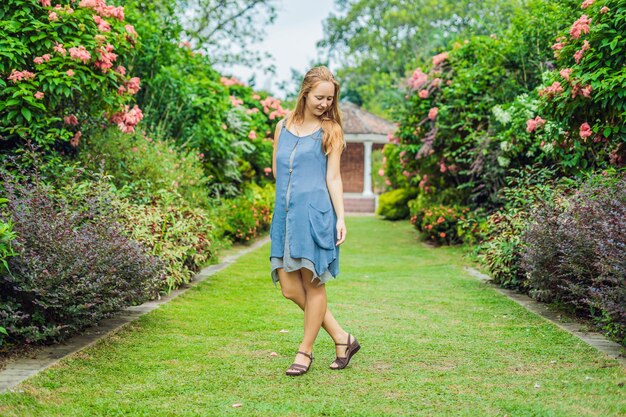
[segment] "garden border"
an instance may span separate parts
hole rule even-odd
[[[204,268],[194,276],[191,282],[184,287],[174,290],[169,294],[157,300],[151,300],[137,306],[132,306],[120,311],[113,317],[102,320],[96,325],[85,329],[82,333],[72,337],[65,341],[54,345],[43,347],[24,358],[18,358],[8,362],[6,368],[0,371],[0,393],[8,391],[15,392],[24,392],[20,389],[15,390],[11,389],[28,378],[57,363],[62,359],[87,347],[107,336],[116,332],[130,322],[170,301],[219,271],[229,266],[242,256],[266,244],[270,239],[268,235],[247,246],[241,247],[227,253],[221,262]]]
[[[496,291],[514,301],[528,310],[555,324],[560,328],[572,334],[588,344],[612,358],[617,360],[622,366],[626,367],[626,359],[625,348],[598,332],[586,331],[581,329],[582,324],[573,320],[550,309],[547,304],[536,301],[524,294],[503,288],[491,282],[492,278],[472,267],[465,266],[464,270],[477,279],[495,289]]]

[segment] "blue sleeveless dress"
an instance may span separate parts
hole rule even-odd
[[[305,267],[313,272],[313,280],[319,279],[319,286],[339,274],[339,246],[336,246],[336,226],[337,218],[326,183],[327,158],[322,150],[322,129],[309,135],[300,137],[295,135],[286,128],[283,120],[276,156],[276,184],[275,205],[270,230],[271,245],[270,258],[272,279],[275,285],[278,281],[277,268],[284,268],[288,273]]]

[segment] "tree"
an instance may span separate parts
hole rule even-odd
[[[272,57],[268,53],[262,54],[249,50],[248,46],[263,39],[265,34],[264,27],[273,23],[276,17],[276,0],[179,0],[181,19],[187,37],[193,48],[206,53],[216,67],[226,68],[233,65],[257,66],[262,65],[262,61]],[[274,72],[274,66],[269,64],[264,70]]]
[[[402,101],[403,95],[397,91],[401,80],[407,72],[422,64],[456,38],[468,33],[476,35],[501,34],[507,27],[512,12],[519,7],[520,1],[484,0],[479,2],[471,0],[391,0],[383,2],[375,0],[336,0],[339,15],[332,14],[324,23],[325,38],[317,44],[326,56],[326,60],[339,63],[342,68],[338,73],[344,83],[346,95],[370,110],[380,113],[393,108]]]

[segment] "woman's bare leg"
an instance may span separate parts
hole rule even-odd
[[[305,309],[306,295],[304,284],[300,270],[286,273],[282,267],[277,270],[283,296],[289,299],[298,305],[303,310]],[[339,324],[327,307],[322,326],[331,337],[335,343],[346,343],[347,338],[347,334]],[[338,346],[337,354],[339,355],[341,351],[345,350],[346,347]]]

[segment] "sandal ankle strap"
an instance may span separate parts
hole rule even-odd
[[[302,351],[299,351],[296,353],[301,354],[307,357],[312,361],[313,359],[312,353],[310,354],[307,353]]]

